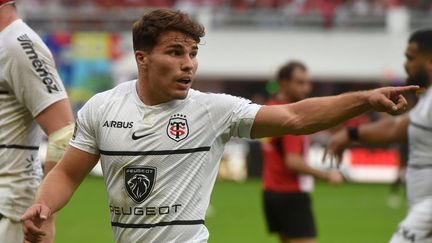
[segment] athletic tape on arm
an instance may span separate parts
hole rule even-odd
[[[72,135],[74,131],[75,124],[72,123],[56,131],[50,135],[49,134],[48,141],[48,145],[46,161],[55,162],[59,162],[62,157]]]

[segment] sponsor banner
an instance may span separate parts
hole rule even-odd
[[[355,182],[378,183],[390,183],[395,181],[397,177],[400,161],[399,151],[391,148],[385,149],[359,148],[347,149],[343,156],[342,162],[339,168],[346,178],[347,180]],[[324,152],[324,147],[314,145],[310,148],[309,153],[310,163],[312,167],[323,169],[335,168],[335,162],[328,158],[323,162],[322,159]]]

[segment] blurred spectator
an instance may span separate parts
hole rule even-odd
[[[269,231],[277,234],[281,243],[304,242],[312,243],[316,242],[316,227],[311,203],[310,194],[313,188],[313,177],[325,180],[332,184],[340,184],[343,180],[342,175],[337,171],[323,171],[309,166],[308,161],[308,149],[309,145],[308,138],[304,136],[285,135],[277,137],[267,138],[263,140],[262,149],[264,157],[263,171],[264,193],[264,210]],[[278,105],[297,102],[306,98],[311,92],[312,88],[310,79],[306,67],[302,63],[293,61],[286,64],[278,71],[277,80],[280,88],[275,98],[268,102],[269,105]]]

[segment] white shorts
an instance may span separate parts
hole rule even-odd
[[[390,241],[390,243],[432,243],[432,197],[428,197],[428,198],[421,201],[411,207],[407,215],[404,219],[399,225],[397,230]]]
[[[24,240],[24,236],[23,234],[21,222],[17,221],[11,221],[10,219],[3,216],[0,216],[1,217],[0,222],[0,242],[5,243],[22,243]]]

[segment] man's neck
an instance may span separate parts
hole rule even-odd
[[[139,99],[146,105],[151,106],[157,105],[163,103],[170,101],[168,100],[158,99],[157,94],[155,97],[154,93],[151,93],[147,92],[151,89],[145,85],[145,81],[139,78],[138,79],[136,83],[136,88]]]
[[[20,17],[17,14],[15,7],[10,5],[5,5],[1,7],[0,8],[0,32],[2,31],[9,25],[14,21]]]

